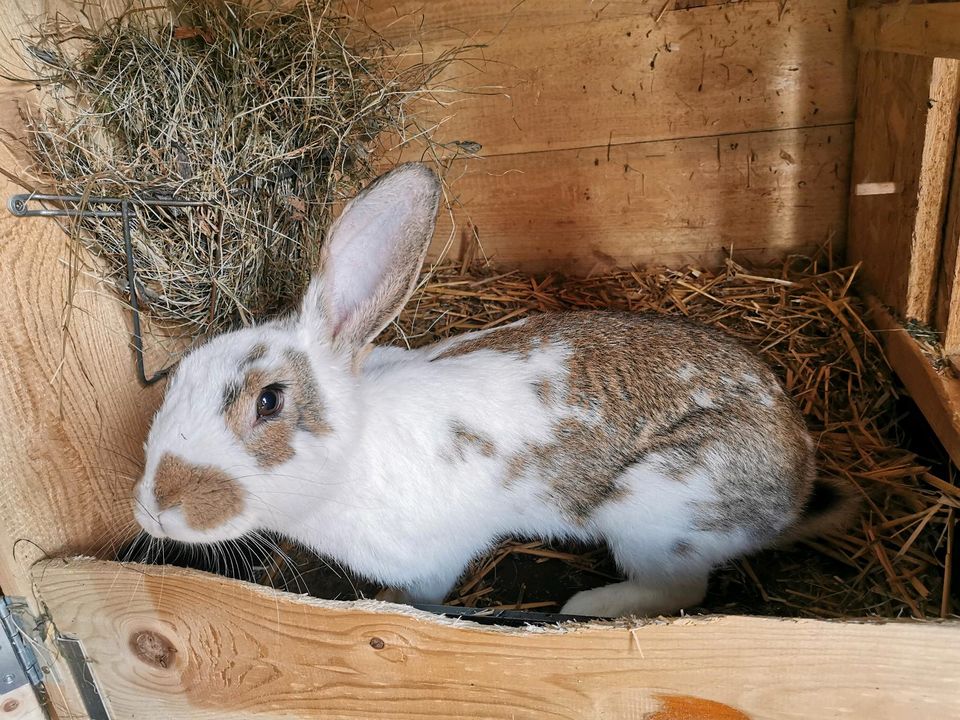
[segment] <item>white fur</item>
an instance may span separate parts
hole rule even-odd
[[[576,522],[561,512],[537,476],[512,477],[508,459],[528,446],[551,443],[557,421],[574,414],[580,422],[597,423],[602,417],[593,410],[543,402],[533,388],[542,379],[563,387],[570,348],[559,342],[543,343],[524,356],[487,349],[441,358],[442,353],[481,335],[462,336],[419,351],[375,347],[362,361],[359,347],[341,347],[333,340],[339,327],[348,327],[358,343],[372,330],[359,322],[354,308],[369,308],[383,273],[418,273],[417,248],[429,242],[433,222],[406,223],[404,215],[419,212],[417,203],[405,203],[397,189],[405,184],[429,201],[428,179],[421,170],[402,170],[347,209],[331,243],[352,249],[340,258],[334,252],[311,285],[300,316],[224,335],[195,350],[182,361],[149,434],[144,475],[137,489],[137,520],[150,534],[203,544],[236,537],[255,529],[275,530],[384,584],[404,589],[413,601],[440,602],[471,559],[506,535],[605,541],[631,581],[576,595],[564,610],[586,616],[668,612],[700,602],[712,566],[754,548],[745,532],[695,532],[694,501],[711,496],[711,476],[704,470],[688,472],[681,482],[667,474],[668,457],[652,455],[628,468],[619,480],[627,494],[600,506],[586,521]],[[298,430],[289,462],[261,469],[220,415],[224,389],[252,348],[260,344],[270,349],[253,367],[280,368],[284,351],[306,352],[322,397],[324,418],[333,430],[321,436]],[[248,494],[242,512],[219,527],[203,532],[190,528],[178,508],[158,511],[152,479],[161,457],[169,453],[197,466],[214,466],[229,474]],[[496,451],[490,454],[466,443],[452,462],[451,428],[458,424],[489,435]],[[382,259],[366,265],[367,253],[387,251],[390,243],[413,243],[407,267]],[[425,227],[423,238],[393,237],[410,226]],[[338,278],[334,298],[324,293],[327,273]],[[701,391],[692,398],[703,407],[714,407],[713,398]],[[679,376],[691,379],[696,368],[684,363]],[[677,545],[692,540],[693,550],[678,555]],[[366,238],[371,229],[388,237]]]

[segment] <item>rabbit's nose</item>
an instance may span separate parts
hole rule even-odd
[[[165,538],[167,535],[163,527],[162,520],[162,512],[155,514],[147,510],[142,504],[138,502],[134,514],[137,522],[143,530],[153,537],[160,538]]]

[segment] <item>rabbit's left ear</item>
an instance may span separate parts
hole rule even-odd
[[[349,349],[354,353],[375,338],[400,311],[412,293],[434,231],[440,194],[440,181],[430,169],[418,164],[404,164],[381,176],[350,201],[328,234],[322,256],[320,271],[312,279],[302,304],[301,322],[313,330],[321,330],[335,345]]]

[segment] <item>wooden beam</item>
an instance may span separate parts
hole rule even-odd
[[[932,65],[930,87],[920,168],[916,216],[911,239],[911,249],[906,304],[906,316],[927,323],[931,322],[937,275],[937,264],[940,258],[941,237],[956,143],[958,113],[960,109],[960,60],[949,58],[935,58]]]
[[[960,289],[960,213],[960,153],[955,153],[953,173],[942,242],[941,256],[938,264],[937,291],[934,326],[943,333],[942,342],[946,354],[950,356],[960,355],[960,292],[954,292],[955,288]]]
[[[843,240],[846,216],[851,127],[841,126],[635,144],[482,158],[458,162],[449,174],[453,195],[463,203],[454,210],[457,232],[454,238],[453,256],[471,244],[476,233],[485,253],[502,265],[538,271],[551,270],[585,273],[600,267],[658,264],[682,266],[688,263],[714,265],[722,263],[727,249],[744,262],[774,261],[790,253],[811,252],[831,238],[839,247]],[[433,250],[434,257],[451,237],[451,218],[442,215]]]
[[[37,589],[59,631],[81,638],[91,669],[114,719],[282,717],[371,720],[467,718],[717,718],[767,720],[848,716],[876,720],[960,717],[960,623],[909,622],[851,623],[742,617],[688,618],[649,622],[532,629],[491,628],[444,620],[395,605],[322,601],[172,567],[128,566],[90,560],[55,560],[35,567]]]
[[[854,42],[861,51],[880,51],[901,53],[931,57],[960,58],[960,3],[952,2],[929,4],[901,4],[858,8],[851,12],[854,25]]]
[[[859,72],[857,121],[855,126],[848,250],[851,261],[863,263],[862,278],[869,290],[900,314],[928,324],[932,319],[937,280],[937,267],[941,254],[941,235],[953,161],[960,104],[960,60],[871,52],[862,55]]]
[[[868,302],[870,313],[868,320],[884,346],[888,361],[901,380],[953,461],[960,466],[960,379],[953,377],[950,371],[937,372],[918,344],[877,298],[870,298]]]

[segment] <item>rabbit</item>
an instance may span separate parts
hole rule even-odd
[[[701,604],[712,568],[767,546],[840,527],[856,505],[850,487],[816,475],[814,445],[799,413],[769,368],[736,341],[715,329],[676,317],[601,311],[540,314],[499,327],[457,336],[424,348],[370,347],[376,335],[394,320],[413,292],[432,237],[441,193],[437,175],[420,164],[404,164],[381,176],[349,202],[327,235],[318,272],[311,280],[299,310],[290,316],[222,334],[186,354],[172,376],[145,443],[145,466],[135,489],[136,520],[149,535],[191,543],[218,543],[258,530],[275,531],[401,594],[406,603],[441,604],[471,560],[506,536],[607,543],[626,580],[574,594],[560,610],[566,615],[604,617],[674,613]]]

